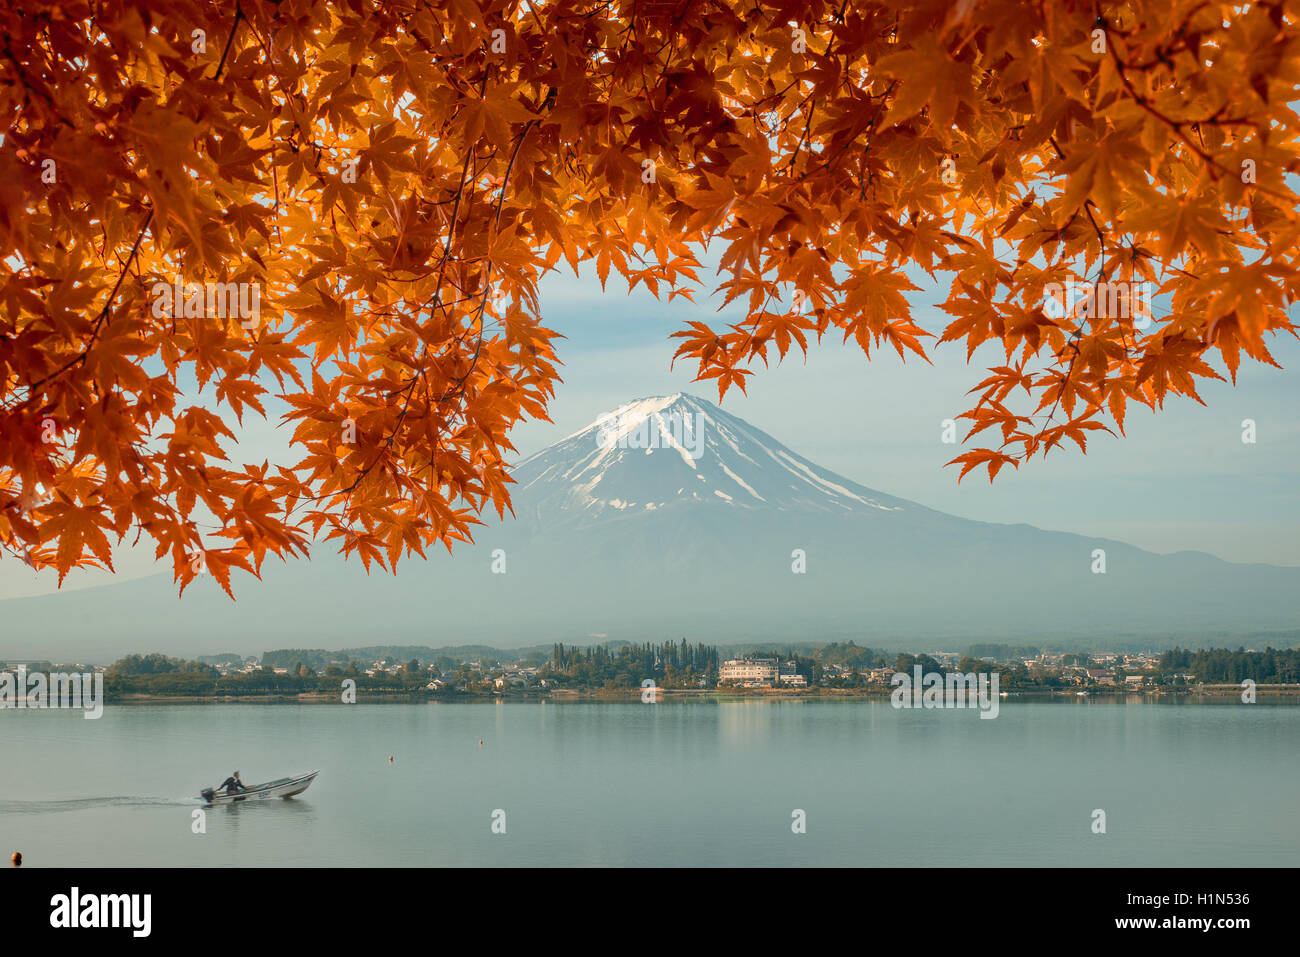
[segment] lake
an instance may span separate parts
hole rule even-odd
[[[109,705],[97,722],[70,711],[0,711],[0,851],[22,850],[27,866],[608,865],[1123,866],[1294,866],[1300,863],[1299,706],[1283,704],[1110,699],[1004,700],[996,720],[981,720],[975,710],[894,710],[886,698],[842,700],[703,700],[658,702],[525,701],[476,703]],[[203,833],[192,832],[199,788],[217,784],[237,768],[249,785],[317,768],[322,773],[301,798],[208,808]],[[1092,833],[1093,809],[1106,813],[1106,834]],[[806,833],[791,832],[796,809],[806,816]],[[505,834],[492,831],[496,811],[504,811]]]

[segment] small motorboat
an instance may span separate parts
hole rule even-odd
[[[313,771],[296,777],[290,777],[248,787],[240,791],[229,793],[212,788],[205,788],[199,794],[207,804],[225,804],[251,800],[259,800],[273,798],[289,798],[299,794],[306,790],[320,771]]]

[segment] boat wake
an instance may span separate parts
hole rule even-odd
[[[40,801],[0,800],[0,814],[26,814],[53,813],[84,810],[102,807],[173,807],[199,804],[198,799],[178,799],[141,796],[109,796],[73,799]]]

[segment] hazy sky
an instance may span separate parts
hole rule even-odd
[[[1207,406],[1173,397],[1159,415],[1130,405],[1126,438],[1093,432],[1086,457],[1071,446],[1014,471],[1004,470],[991,487],[982,469],[957,484],[957,468],[943,466],[960,451],[941,442],[941,423],[973,404],[965,393],[984,377],[986,365],[1002,363],[1002,350],[980,351],[967,366],[964,342],[939,346],[931,367],[913,356],[905,365],[891,349],[866,360],[854,342],[844,346],[837,335],[801,356],[751,378],[747,396],[731,389],[722,405],[812,460],[869,487],[964,517],[1117,538],[1157,552],[1199,549],[1232,561],[1300,565],[1300,497],[1295,486],[1300,467],[1300,346],[1290,337],[1269,343],[1283,369],[1243,363],[1237,384],[1210,382],[1199,388]],[[677,341],[667,338],[690,318],[716,322],[718,315],[709,305],[661,304],[642,290],[627,297],[625,282],[603,294],[594,278],[573,279],[571,274],[544,285],[543,302],[549,324],[569,338],[560,343],[564,379],[551,410],[555,426],[527,424],[516,431],[516,444],[525,455],[591,422],[601,412],[640,396],[685,390],[717,401],[713,382],[692,382],[694,362],[668,369]],[[933,285],[912,297],[921,325],[938,332],[947,316],[931,305],[947,291]],[[1243,444],[1241,423],[1248,417],[1257,423],[1257,443]]]
[[[1015,471],[1005,469],[991,487],[981,469],[957,485],[957,468],[943,466],[961,450],[941,443],[941,422],[972,405],[965,394],[1002,355],[1000,350],[978,352],[968,367],[963,343],[946,344],[933,355],[933,367],[913,357],[904,365],[892,351],[865,359],[855,344],[841,345],[837,336],[811,349],[807,360],[794,353],[783,365],[752,376],[747,397],[732,389],[722,405],[813,461],[868,487],[966,518],[1013,523],[1123,540],[1153,551],[1201,550],[1231,561],[1300,565],[1300,424],[1300,346],[1290,337],[1269,343],[1283,370],[1243,361],[1237,384],[1211,382],[1199,387],[1207,406],[1174,397],[1158,415],[1130,405],[1127,438],[1092,433],[1086,457],[1070,447]],[[691,319],[721,324],[740,315],[734,306],[720,314],[710,301],[662,303],[642,289],[628,296],[625,283],[614,274],[605,293],[590,267],[581,278],[553,273],[541,286],[544,322],[568,338],[559,342],[563,379],[550,412],[555,423],[524,423],[513,435],[522,456],[533,453],[635,397],[686,391],[717,401],[713,382],[693,383],[694,362],[668,369],[677,341],[668,337]],[[247,419],[237,430],[243,460],[274,458],[283,441],[273,424]],[[0,562],[0,597],[53,591],[57,576],[37,574],[10,559]],[[925,290],[911,295],[918,322],[933,332],[941,328],[947,316],[932,306],[947,292],[919,273],[912,279]],[[150,552],[118,555],[119,572],[131,577],[155,570]],[[105,572],[73,571],[64,588],[100,584],[110,580]],[[1257,444],[1241,442],[1243,418],[1257,422]]]

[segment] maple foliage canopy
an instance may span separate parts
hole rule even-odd
[[[1235,378],[1241,353],[1267,363],[1266,336],[1295,330],[1284,309],[1297,290],[1297,117],[1290,107],[1300,75],[1296,2],[929,0],[901,3],[836,0],[483,0],[246,0],[221,4],[168,0],[31,3],[3,10],[0,175],[0,548],[39,566],[110,565],[112,540],[151,538],[183,587],[206,569],[229,591],[232,567],[257,572],[268,552],[287,558],[322,537],[381,565],[468,536],[483,509],[508,509],[510,428],[525,417],[544,417],[557,380],[556,335],[543,326],[537,284],[548,271],[592,260],[603,285],[611,272],[668,299],[701,291],[704,250],[718,259],[716,294],[746,306],[745,318],[722,329],[690,322],[676,352],[725,393],[763,365],[828,334],[924,357],[931,340],[1003,344],[1006,359],[974,387],[963,469],[999,470],[1098,429],[1122,429],[1129,402],[1157,408],[1169,393],[1194,397],[1214,352]],[[286,403],[296,463],[237,465],[226,458],[245,414],[265,415],[268,397]],[[1051,290],[1080,279],[1098,289],[1153,282],[1165,306],[1152,323],[1124,308],[1050,307]],[[905,266],[950,279],[947,327],[935,335],[913,321]],[[217,309],[193,288],[235,290]]]

